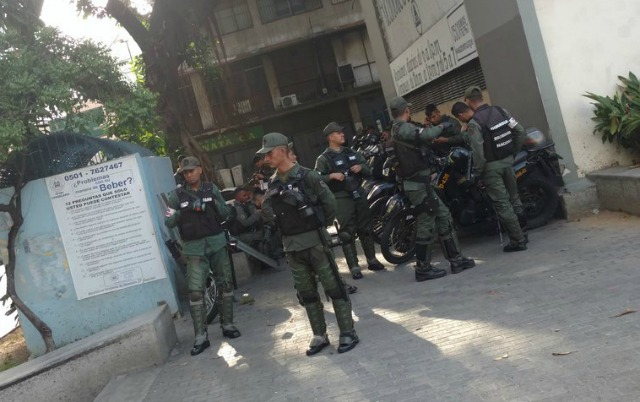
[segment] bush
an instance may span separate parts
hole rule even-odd
[[[597,123],[594,129],[594,133],[601,133],[603,143],[616,141],[620,145],[637,153],[640,153],[640,82],[636,76],[630,72],[628,78],[617,76],[621,83],[618,87],[618,91],[614,94],[612,98],[608,96],[602,96],[587,92],[584,96],[595,101],[591,103],[595,106],[593,121]]]

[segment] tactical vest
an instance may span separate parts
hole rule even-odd
[[[237,213],[236,208],[239,206],[243,211],[245,215],[250,216],[251,212],[249,205],[245,204],[240,204],[236,203],[233,205],[234,211],[234,217],[229,221],[228,228],[230,233],[234,235],[238,235],[244,233],[248,233],[254,231],[259,224],[255,223],[248,227],[244,227],[239,221],[237,217]]]
[[[213,190],[213,184],[205,182],[197,192],[186,191],[183,187],[176,190],[179,202],[180,218],[178,224],[178,228],[182,239],[187,241],[196,240],[222,233],[222,229],[215,212],[215,206]]]
[[[491,162],[503,159],[514,154],[515,150],[514,138],[512,130],[517,124],[516,120],[509,117],[503,109],[499,107],[486,105],[481,105],[475,112],[473,118],[480,126],[482,130],[484,156],[487,162]]]
[[[285,236],[290,236],[312,231],[316,231],[320,227],[321,217],[314,215],[305,214],[305,210],[310,211],[302,207],[315,208],[315,213],[318,213],[316,206],[310,199],[306,192],[304,185],[304,178],[310,170],[300,166],[295,175],[289,175],[288,180],[284,183],[279,179],[278,175],[274,175],[270,180],[268,190],[264,198],[269,200],[282,234]],[[292,191],[297,192],[298,200],[294,204],[290,198],[283,192]]]
[[[351,148],[343,147],[341,152],[333,152],[326,149],[323,154],[331,164],[331,169],[329,173],[343,173],[348,172],[349,175],[355,175],[348,170],[353,166],[357,164],[357,155]],[[327,183],[330,190],[334,193],[341,191],[348,191],[345,187],[345,180],[341,181],[335,180],[331,180]],[[358,184],[360,184],[360,178],[357,176]]]
[[[396,161],[397,165],[395,170],[397,175],[402,178],[408,178],[420,171],[430,169],[430,164],[424,155],[423,151],[420,146],[419,139],[420,132],[418,128],[412,125],[415,130],[415,135],[413,139],[401,139],[399,136],[399,131],[402,125],[411,123],[403,122],[394,122],[391,133]]]

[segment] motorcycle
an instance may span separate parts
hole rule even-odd
[[[526,130],[525,149],[516,155],[513,166],[517,181],[520,195],[528,221],[528,228],[532,229],[545,225],[555,213],[559,204],[558,188],[564,186],[557,160],[562,158],[552,150],[554,144],[545,140],[544,135],[538,130],[534,128]],[[453,148],[447,158],[437,158],[439,169],[433,181],[433,185],[440,198],[450,210],[456,230],[461,231],[475,227],[498,227],[498,219],[490,201],[483,188],[472,181],[472,152],[464,148]],[[404,194],[400,192],[391,197],[387,203],[385,214],[386,218],[380,240],[382,252],[386,260],[394,264],[404,263],[411,259],[415,253],[416,218],[415,209]]]
[[[391,166],[391,160],[386,160],[382,168],[382,177],[385,180],[374,185],[367,194],[367,199],[372,216],[373,226],[373,235],[374,241],[380,244],[380,237],[384,227],[386,208],[387,203],[392,196],[400,191],[400,186],[396,179],[395,173]]]

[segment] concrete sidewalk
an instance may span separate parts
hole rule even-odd
[[[502,253],[497,236],[465,239],[464,252],[478,261],[478,266],[470,271],[421,284],[414,281],[411,265],[393,267],[382,273],[365,272],[365,279],[355,282],[361,291],[352,297],[361,343],[353,351],[339,356],[335,350],[338,332],[330,303],[325,303],[332,345],[311,359],[304,355],[311,334],[302,308],[297,303],[288,271],[260,275],[249,287],[239,291],[249,292],[257,299],[255,305],[237,305],[236,322],[243,336],[234,340],[222,339],[217,323],[209,327],[212,347],[200,356],[190,357],[192,330],[188,317],[177,322],[181,346],[168,363],[156,371],[144,401],[555,401],[640,401],[640,312],[614,317],[628,309],[640,309],[640,218],[606,212],[576,222],[557,221],[530,233],[530,250],[511,254]],[[443,261],[438,251],[435,261]],[[146,371],[143,381],[150,381]]]

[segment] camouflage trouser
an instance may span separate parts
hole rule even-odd
[[[417,206],[423,203],[427,195],[437,197],[437,206],[434,212],[429,212],[425,211],[417,214],[416,219],[417,230],[416,237],[416,244],[429,245],[433,243],[436,239],[436,235],[441,236],[453,233],[452,220],[450,212],[445,204],[435,194],[435,190],[426,183],[420,189],[412,190],[405,190],[405,193],[409,199],[412,205]]]
[[[207,310],[204,295],[206,288],[207,279],[210,269],[218,289],[217,300],[220,311],[220,319],[221,325],[229,325],[233,323],[233,288],[232,269],[226,246],[215,250],[208,243],[205,247],[204,255],[186,255],[187,261],[187,279],[190,303],[190,311],[192,318],[196,336],[204,334],[207,327]]]
[[[516,178],[511,163],[502,163],[502,161],[488,163],[482,176],[485,186],[487,194],[492,201],[497,214],[505,228],[511,241],[516,243],[523,240],[524,236],[518,221],[517,213],[523,213],[523,206],[519,196]]]
[[[358,266],[357,253],[355,245],[356,234],[358,236],[367,260],[371,260],[376,257],[374,241],[372,235],[372,218],[366,198],[366,194],[362,194],[360,198],[355,200],[350,197],[336,197],[337,205],[336,217],[340,226],[340,238],[342,241],[342,247],[348,267],[351,269]]]
[[[320,280],[325,291],[331,298],[340,332],[352,331],[354,325],[352,315],[350,298],[343,299],[341,287],[342,283],[338,282],[330,267],[327,255],[324,250],[323,246],[319,244],[310,248],[298,251],[287,252],[287,258],[294,279],[295,287],[298,293],[300,300],[304,305],[314,335],[323,336],[326,332],[326,325],[321,298],[318,292],[316,277]]]

